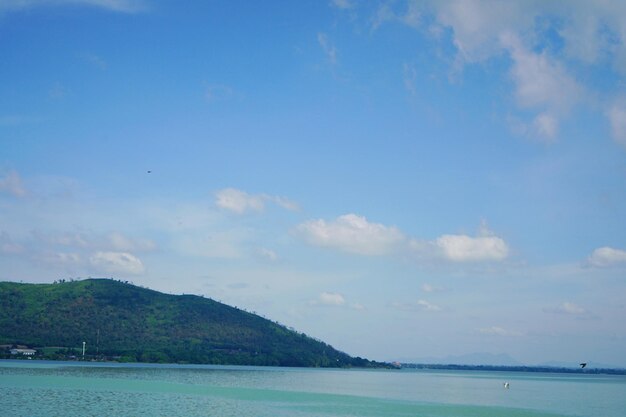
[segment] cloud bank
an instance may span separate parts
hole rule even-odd
[[[350,213],[340,216],[334,220],[329,221],[322,219],[310,220],[299,225],[296,230],[298,235],[311,245],[329,248],[360,255],[369,256],[377,256],[408,253],[417,258],[434,260],[439,259],[455,263],[466,262],[501,261],[507,258],[509,254],[508,244],[501,238],[493,235],[486,227],[482,227],[479,236],[445,234],[432,241],[410,239],[402,232],[398,228],[368,221],[365,217]]]
[[[503,260],[507,258],[509,250],[507,245],[502,238],[494,236],[486,236],[472,237],[465,235],[444,235],[436,239],[435,244],[441,251],[444,258],[453,262],[494,261]]]
[[[345,214],[332,221],[328,221],[321,219],[311,220],[301,224],[297,227],[298,233],[309,243],[316,246],[326,247],[361,255],[382,255],[390,253],[405,241],[405,237],[397,228],[369,222],[365,217],[354,214]]]
[[[586,79],[590,70],[602,67],[618,78],[626,74],[626,28],[623,23],[626,18],[626,3],[616,0],[593,2],[578,0],[563,2],[479,0],[408,0],[404,2],[382,2],[370,19],[372,29],[377,30],[383,23],[398,23],[406,25],[443,42],[450,41],[455,50],[451,71],[456,79],[465,66],[505,59],[512,88],[512,96],[520,111],[517,122],[511,127],[515,133],[548,142],[554,142],[559,135],[560,126],[569,116],[573,107],[583,103],[590,103],[595,111],[598,100],[606,110],[603,115],[610,126],[613,140],[626,148],[626,108],[623,104],[626,96],[614,88],[603,91],[594,90]],[[405,70],[405,84],[409,80]],[[412,92],[410,82],[407,88]]]
[[[141,260],[132,254],[125,252],[98,252],[90,257],[89,261],[91,265],[100,271],[108,273],[126,275],[126,274],[135,275],[140,275],[144,273],[145,269]]]
[[[315,305],[336,306],[343,306],[346,302],[344,296],[338,293],[322,292],[319,296],[317,300],[313,301]]]
[[[588,319],[593,318],[590,312],[586,309],[574,303],[570,302],[565,302],[560,305],[556,307],[550,308],[545,308],[543,311],[546,313],[565,315],[570,316],[574,316],[579,319]]]
[[[587,260],[588,264],[593,267],[604,268],[618,266],[626,266],[626,251],[609,247],[602,247],[594,250]]]

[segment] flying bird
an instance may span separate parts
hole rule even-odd
[[[588,363],[580,363],[581,369],[585,368],[587,364]]]

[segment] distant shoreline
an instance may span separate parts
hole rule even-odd
[[[108,358],[97,358],[90,357],[85,359],[79,358],[61,358],[37,356],[0,356],[0,363],[53,363],[79,365],[92,365],[97,366],[102,364],[107,365],[122,366],[137,366],[141,367],[158,366],[192,367],[196,366],[201,367],[243,367],[266,368],[282,368],[305,369],[338,369],[347,370],[351,369],[364,370],[395,369],[401,369],[388,363],[378,362],[370,362],[376,365],[362,366],[326,367],[287,365],[275,365],[232,363],[209,363],[187,362],[160,362],[138,361],[130,361]]]
[[[584,374],[626,375],[626,369],[620,368],[571,368],[561,367],[539,366],[510,366],[488,365],[470,365],[448,364],[427,364],[401,363],[400,366],[405,369],[440,370],[487,371],[520,372],[553,373]]]
[[[390,366],[384,367],[317,368],[313,367],[285,366],[252,365],[234,364],[211,364],[164,362],[160,363],[152,362],[128,362],[112,360],[77,360],[38,358],[13,357],[11,358],[0,358],[0,362],[40,362],[63,363],[82,364],[91,365],[106,364],[120,366],[148,366],[152,365],[161,366],[180,366],[184,367],[191,366],[240,366],[244,367],[249,366],[257,367],[282,368],[321,369],[354,369],[358,370],[373,369],[394,369],[399,370],[404,369],[427,370],[474,371],[481,371],[490,372],[494,371],[507,372],[544,373],[567,374],[590,375],[626,375],[626,369],[622,368],[586,368],[582,369],[576,368],[542,366],[516,366],[482,365],[436,364],[396,363]]]

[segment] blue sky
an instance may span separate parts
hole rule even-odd
[[[48,283],[60,278],[114,277],[166,292],[200,294],[252,311],[324,340],[349,353],[379,360],[435,358],[479,352],[506,353],[528,365],[551,360],[626,365],[626,25],[626,7],[619,2],[373,1],[340,0],[287,2],[80,0],[2,0],[0,10],[0,280]]]

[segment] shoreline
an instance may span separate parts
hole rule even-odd
[[[561,367],[539,366],[531,366],[483,365],[440,364],[425,364],[403,363],[401,365],[403,369],[438,370],[480,371],[523,372],[573,374],[597,374],[620,375],[626,375],[626,369],[622,368],[573,368]]]
[[[0,358],[0,363],[40,363],[77,365],[93,365],[141,367],[159,366],[166,367],[249,367],[267,369],[271,368],[280,369],[313,369],[336,370],[387,370],[394,371],[408,370],[441,371],[468,371],[501,372],[540,373],[565,374],[588,375],[626,375],[626,368],[586,368],[582,369],[576,368],[541,366],[516,366],[482,365],[440,364],[427,364],[401,363],[399,367],[347,367],[343,368],[329,367],[310,367],[276,366],[233,364],[215,364],[164,362],[130,362],[110,360],[66,360],[43,358]]]

